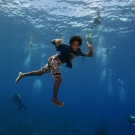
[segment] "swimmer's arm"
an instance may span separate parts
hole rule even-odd
[[[67,49],[69,46],[66,44],[61,43],[62,41],[63,40],[59,39],[55,41],[55,46],[57,51],[61,51]]]
[[[85,54],[85,57],[92,57],[94,52],[93,46],[87,42],[88,47],[90,51],[90,52]]]
[[[61,40],[56,40],[55,42],[57,47],[58,46],[61,44]]]

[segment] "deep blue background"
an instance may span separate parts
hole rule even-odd
[[[69,69],[62,66],[60,68],[62,74],[63,80],[59,90],[58,96],[59,100],[65,103],[64,107],[60,108],[53,105],[51,101],[52,99],[54,81],[49,73],[39,77],[27,77],[21,80],[19,83],[15,84],[15,80],[20,71],[27,72],[40,69],[45,64],[50,56],[57,53],[54,47],[49,42],[54,38],[64,38],[64,42],[68,43],[69,38],[74,35],[80,35],[83,39],[83,44],[81,50],[88,51],[85,40],[85,36],[87,33],[87,29],[89,29],[89,25],[81,27],[75,27],[58,20],[48,20],[44,16],[44,23],[47,26],[43,28],[37,28],[27,19],[17,16],[9,16],[3,11],[0,15],[0,75],[1,79],[0,84],[0,135],[77,135],[135,135],[135,126],[128,124],[127,120],[122,117],[125,116],[135,115],[135,109],[134,105],[135,101],[134,94],[135,96],[135,75],[135,68],[134,57],[135,59],[134,46],[134,20],[132,20],[133,16],[130,17],[131,21],[123,22],[120,23],[119,20],[112,21],[105,16],[101,26],[99,26],[92,30],[94,52],[94,56],[91,58],[83,58],[79,57],[73,60],[73,69]],[[12,98],[14,93],[20,93],[22,100],[27,109],[18,111],[19,110],[12,111]],[[30,36],[32,36],[34,45],[33,46],[37,53],[31,53],[27,52],[27,45],[30,41]],[[33,15],[37,18],[45,14],[49,18],[55,18],[55,15],[49,15],[47,12],[41,11]],[[85,16],[81,18],[70,18],[70,21],[76,21],[80,22],[85,20],[88,21],[93,19],[89,17]],[[132,31],[124,34],[116,28],[120,27],[123,28],[126,26],[128,31]],[[34,90],[34,85],[35,81],[40,79],[42,87],[38,89],[38,84],[35,85],[37,86]],[[120,14],[133,13],[132,11],[123,8]],[[108,60],[104,52],[107,47],[113,50],[109,52]],[[106,33],[104,30],[111,27],[117,30]],[[111,83],[112,89],[112,93],[109,93],[108,87],[108,83]],[[29,62],[25,65],[24,63],[27,59],[29,55]],[[123,88],[125,92],[123,95],[119,88]],[[126,98],[119,99],[121,93],[122,97],[126,96]],[[110,76],[109,71],[111,70],[112,75]],[[27,10],[28,15],[32,15]],[[119,79],[123,81],[123,85],[119,80]],[[101,12],[105,12],[104,8]],[[106,74],[102,74],[104,70]],[[21,20],[25,21],[24,24]],[[82,31],[85,27],[86,30]],[[42,57],[44,53],[46,55]],[[60,31],[55,31],[56,29]]]

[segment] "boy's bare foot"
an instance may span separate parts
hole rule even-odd
[[[52,103],[59,107],[61,107],[65,104],[63,103],[58,101],[57,99],[53,98],[52,102],[54,102]]]
[[[15,82],[17,83],[21,78],[22,78],[23,74],[22,72],[19,72],[19,74]]]

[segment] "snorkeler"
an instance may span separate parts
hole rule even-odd
[[[100,16],[100,12],[101,11],[97,10],[97,16],[98,17],[94,18],[94,22],[92,23],[91,28],[92,29],[98,25],[102,24],[101,23],[100,20],[103,18]]]
[[[13,108],[11,109],[15,110],[15,104],[16,102],[19,107],[18,110],[19,110],[23,107],[25,109],[26,109],[24,105],[22,104],[21,100],[21,96],[18,94],[14,94],[13,97]]]
[[[40,70],[36,71],[28,72],[29,73],[24,73],[20,72],[15,82],[17,83],[20,79],[26,76],[40,76],[46,73],[50,72],[55,80],[54,86],[54,90],[52,102],[57,106],[61,107],[65,104],[61,102],[57,99],[57,96],[58,90],[62,80],[62,77],[60,72],[59,67],[61,64],[66,63],[66,67],[71,68],[72,68],[72,59],[78,56],[88,57],[92,57],[93,55],[93,46],[91,44],[87,43],[89,50],[89,52],[87,53],[82,52],[80,48],[79,47],[81,46],[82,42],[82,40],[80,36],[74,36],[70,38],[69,42],[70,46],[66,44],[62,44],[62,39],[55,39],[51,42],[55,47],[56,49],[59,53],[50,57],[48,60],[47,64],[43,66]]]
[[[128,116],[124,116],[124,118],[127,118],[128,122],[128,123],[133,124],[135,125],[135,117],[134,116],[130,116],[130,119]]]

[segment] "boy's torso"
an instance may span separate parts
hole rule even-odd
[[[70,46],[65,44],[60,44],[62,45],[56,46],[56,50],[60,52],[57,54],[58,58],[62,63],[66,63],[67,62],[72,58],[79,56],[80,56],[80,53],[81,51],[79,47],[77,51],[73,51],[71,47]]]

